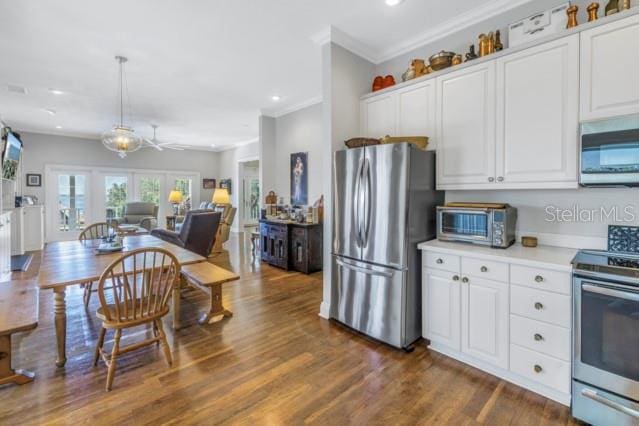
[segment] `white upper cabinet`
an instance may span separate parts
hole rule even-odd
[[[491,61],[447,74],[437,79],[437,130],[436,134],[437,144],[437,185],[439,189],[463,189],[466,184],[491,186],[495,179],[495,61]]]
[[[496,182],[498,186],[523,188],[527,185],[534,187],[578,187],[577,175],[579,128],[578,110],[579,106],[579,34],[567,37],[497,59],[497,103]]]
[[[425,136],[429,137],[428,150],[435,149],[436,144],[435,131],[435,110],[436,106],[435,85],[435,80],[428,80],[428,81],[401,89],[397,91],[397,136]]]
[[[396,94],[392,92],[361,101],[360,108],[361,131],[365,137],[374,138],[378,139],[388,135],[392,136],[396,134]]]
[[[639,68],[639,15],[635,15],[628,18],[581,32],[581,120],[585,121],[629,114],[639,113],[639,80],[636,75]]]

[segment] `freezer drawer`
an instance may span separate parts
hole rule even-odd
[[[333,256],[333,277],[331,311],[331,317],[348,326],[362,333],[396,347],[400,348],[408,346],[411,342],[406,342],[405,317],[405,298],[406,272]]]

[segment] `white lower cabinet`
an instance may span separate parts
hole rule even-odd
[[[474,255],[472,248],[442,251],[424,248],[422,255],[423,274],[422,293],[423,337],[430,340],[429,348],[445,354],[566,405],[570,405],[571,353],[571,328],[570,265],[532,266],[518,258],[509,258],[500,254],[494,257]]]
[[[502,368],[508,368],[508,283],[492,281],[470,277],[463,277],[461,313],[462,321],[462,343],[461,348],[462,352]]]
[[[425,269],[423,274],[422,303],[425,308],[423,318],[423,329],[426,337],[432,341],[439,343],[456,350],[460,350],[460,292],[459,275],[453,272]]]

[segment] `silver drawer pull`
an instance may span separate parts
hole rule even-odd
[[[468,283],[469,281],[470,280],[466,277],[463,277],[462,280],[463,283]]]
[[[537,310],[541,310],[545,307],[544,306],[542,303],[538,302],[537,301],[534,305],[535,309]]]
[[[617,402],[613,401],[598,394],[596,391],[588,389],[582,389],[581,393],[583,396],[593,400],[635,418],[639,418],[639,412],[629,407],[627,407]]]
[[[484,272],[488,272],[488,268],[485,266],[481,266],[480,271],[486,273]]]
[[[541,373],[543,370],[543,368],[539,365],[535,365],[534,368],[535,373]]]
[[[492,181],[493,183],[495,179],[494,178],[494,177],[490,177],[489,176],[488,181],[492,183]]]
[[[453,281],[459,281],[460,279],[461,278],[457,275],[454,275],[452,278]]]
[[[444,263],[443,259],[439,258],[436,260],[437,265],[438,264],[442,264]]]
[[[535,341],[540,341],[544,340],[542,335],[541,335],[537,333],[535,333],[534,336]]]
[[[534,282],[540,283],[544,281],[544,280],[543,276],[539,275],[538,275],[536,276],[535,276],[534,280],[536,281]]]

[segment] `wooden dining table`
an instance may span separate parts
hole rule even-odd
[[[57,344],[57,353],[56,364],[59,368],[66,364],[66,287],[92,282],[97,282],[106,267],[128,251],[140,248],[162,248],[167,250],[175,256],[180,266],[206,261],[206,258],[190,251],[150,235],[132,235],[123,237],[124,251],[112,253],[98,253],[97,250],[100,240],[52,242],[47,244],[43,252],[37,284],[41,290],[52,290],[54,299],[54,320]],[[180,291],[182,279],[178,279],[175,286],[172,301],[173,329],[180,329]]]

